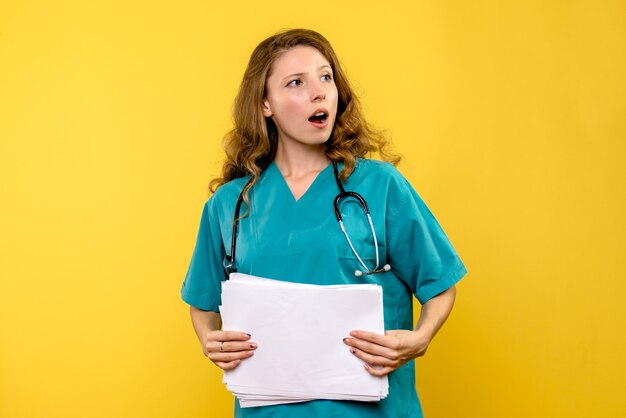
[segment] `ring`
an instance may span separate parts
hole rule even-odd
[[[223,342],[220,342],[220,352],[223,352]]]

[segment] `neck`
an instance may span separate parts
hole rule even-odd
[[[324,152],[323,144],[317,145],[309,145],[298,143],[289,143],[279,140],[274,161],[285,178],[286,177],[299,178],[307,175],[313,172],[320,172],[331,162]]]

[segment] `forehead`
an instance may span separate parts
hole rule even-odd
[[[297,46],[284,52],[276,59],[272,65],[270,76],[274,75],[278,76],[282,76],[294,73],[308,72],[312,68],[316,69],[323,65],[331,65],[328,61],[318,49],[310,46]]]

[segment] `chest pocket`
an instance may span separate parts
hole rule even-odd
[[[353,243],[355,250],[363,261],[370,261],[375,263],[376,255],[375,248],[373,243]],[[338,258],[343,259],[353,259],[358,261],[356,256],[347,242],[343,242],[345,243],[338,244]],[[381,258],[383,254],[379,246],[379,254]]]
[[[346,241],[342,243],[338,244],[338,257],[342,269],[352,273],[356,270],[363,270],[363,267]],[[373,242],[371,243],[353,243],[354,249],[365,265],[369,270],[374,269],[376,262],[376,250]],[[386,248],[379,242],[379,267],[387,263]]]

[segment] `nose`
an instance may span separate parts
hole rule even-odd
[[[320,83],[317,83],[312,86],[311,96],[311,100],[314,102],[322,101],[325,99],[326,95],[326,90],[324,86]]]

